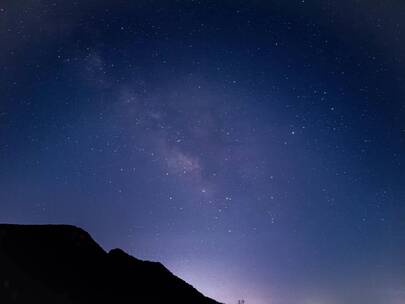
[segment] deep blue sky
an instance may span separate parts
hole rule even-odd
[[[0,222],[27,223],[64,223],[78,225],[89,231],[104,248],[120,247],[140,258],[159,261],[207,295],[229,304],[243,298],[250,304],[403,304],[405,298],[405,1],[294,1],[20,1],[2,0],[0,6]]]

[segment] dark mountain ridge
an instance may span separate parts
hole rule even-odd
[[[146,303],[159,303],[218,304],[218,302],[206,297],[184,281],[174,275],[160,263],[139,260],[118,249],[114,249],[107,253],[95,242],[87,232],[77,227],[66,225],[20,225],[0,224],[0,303]]]

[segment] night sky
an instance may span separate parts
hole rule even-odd
[[[364,0],[322,1],[301,0],[255,1],[79,1],[1,0],[0,5],[0,222],[19,223],[67,223],[85,228],[106,250],[119,247],[139,258],[159,261],[208,296],[229,304],[245,299],[247,304],[405,304],[405,2]]]

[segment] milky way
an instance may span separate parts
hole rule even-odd
[[[208,296],[229,304],[241,299],[254,304],[329,304],[342,303],[399,304],[405,302],[405,101],[405,4],[397,1],[37,1],[1,1],[0,11],[0,221],[16,223],[65,223],[84,227],[106,249],[119,247],[140,258],[159,261]]]

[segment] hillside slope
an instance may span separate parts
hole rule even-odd
[[[0,303],[141,303],[161,303],[216,304],[217,302],[203,295],[190,285],[174,275],[159,263],[138,260],[119,249],[114,249],[107,253],[94,241],[88,233],[77,227],[65,225],[18,225],[0,224]]]

